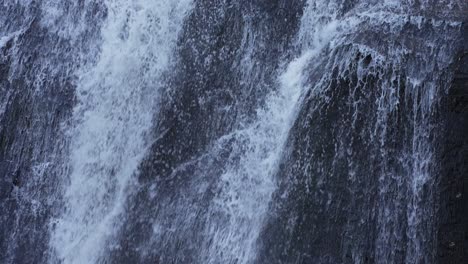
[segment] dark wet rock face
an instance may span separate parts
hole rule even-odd
[[[193,263],[214,264],[321,263],[466,263],[468,255],[468,79],[468,5],[463,0],[379,1],[339,0],[219,0],[81,1],[62,3],[53,0],[0,2],[0,263]]]
[[[439,263],[463,263],[468,257],[468,180],[468,151],[467,146],[468,144],[466,136],[468,132],[468,46],[466,45],[468,36],[468,32],[465,23],[465,28],[463,32],[464,38],[464,45],[457,58],[454,62],[454,67],[455,73],[451,87],[443,102],[443,136],[440,142],[440,163],[441,167],[439,187],[439,200],[438,249],[438,259]]]
[[[438,45],[446,45],[446,40],[437,41],[439,34],[444,34],[428,24],[423,26],[429,30],[421,34],[409,23],[402,27],[402,37],[396,42],[390,38],[381,40],[387,49],[380,53],[391,58],[394,51],[402,48],[412,50],[407,54],[398,54],[390,60],[379,61],[373,53],[367,54],[346,46],[332,54],[330,61],[336,61],[335,57],[347,58],[345,65],[331,65],[329,77],[325,78],[324,90],[318,95],[309,95],[290,134],[290,144],[279,170],[280,186],[273,203],[269,222],[262,234],[262,249],[259,262],[293,263],[463,263],[464,255],[466,217],[462,202],[457,202],[461,197],[465,177],[466,143],[461,135],[465,133],[463,88],[465,84],[462,75],[463,59],[454,64],[435,65],[435,54],[421,44],[420,40],[431,35]],[[425,178],[429,175],[437,175],[441,168],[450,168],[451,174],[442,169],[441,184],[435,178]],[[431,92],[440,99],[429,103],[428,93],[432,84],[438,87]],[[422,82],[415,84],[411,78],[419,69]],[[376,44],[372,38],[365,38],[359,42],[372,46]],[[453,50],[454,57],[460,49],[455,38],[455,45],[445,47]],[[458,242],[444,243],[450,250],[440,246],[450,237]],[[381,34],[373,27],[366,35]],[[438,154],[441,149],[445,156],[439,160]],[[461,28],[453,28],[454,34],[459,34]],[[440,214],[443,220],[440,224],[437,219]],[[432,71],[444,72],[437,76]],[[397,107],[389,107],[388,102]]]

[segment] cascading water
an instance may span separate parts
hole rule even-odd
[[[184,17],[190,9],[191,1],[143,1],[128,3],[124,0],[106,3],[108,16],[103,30],[103,42],[98,61],[89,69],[81,69],[76,91],[78,103],[73,112],[72,128],[70,128],[71,145],[70,164],[70,179],[64,179],[65,190],[64,194],[65,212],[56,222],[51,239],[51,246],[57,253],[58,259],[67,263],[96,263],[105,250],[106,240],[111,238],[119,227],[128,190],[129,185],[148,146],[149,136],[159,91],[164,81],[163,76],[170,66],[171,57]]]
[[[278,80],[278,89],[267,95],[266,104],[256,111],[256,119],[253,123],[222,138],[223,141],[235,139],[243,150],[238,161],[228,165],[220,178],[220,194],[212,200],[213,205],[208,210],[208,214],[217,217],[223,216],[224,222],[218,226],[209,224],[207,233],[213,241],[207,253],[208,255],[206,263],[251,263],[255,261],[258,236],[262,228],[271,198],[277,184],[275,177],[290,129],[296,117],[297,109],[306,90],[304,74],[307,65],[318,63],[321,52],[337,34],[338,30],[345,30],[334,21],[310,23],[308,19],[314,18],[318,20],[318,14],[310,14],[306,12],[307,15],[303,18],[302,25],[297,46],[301,46],[301,41],[312,31],[312,42],[305,45],[299,56],[287,65]],[[318,84],[311,92],[316,93],[321,88]]]
[[[311,1],[309,5],[314,23],[321,20],[335,19],[345,25],[352,25],[344,31],[343,39],[331,48],[322,79],[323,92],[305,99],[310,103],[304,107],[293,129],[292,144],[293,154],[284,161],[285,165],[279,173],[283,180],[276,211],[266,228],[265,235],[268,239],[261,260],[270,259],[272,253],[278,263],[433,263],[437,259],[433,242],[435,235],[433,218],[436,213],[430,205],[435,203],[436,169],[430,166],[434,151],[430,138],[436,136],[434,115],[437,111],[437,94],[442,94],[448,87],[446,72],[450,65],[450,54],[455,49],[452,42],[440,37],[447,31],[457,32],[462,23],[454,21],[427,19],[423,14],[430,11],[429,5],[393,1],[386,3],[356,3],[347,6],[329,2]],[[422,29],[428,29],[434,37],[421,45],[413,44],[425,36],[420,34]],[[417,14],[407,17],[405,13],[413,12]],[[325,124],[330,119],[335,120],[334,124]],[[381,38],[378,42],[373,40],[376,35]],[[406,40],[399,43],[398,38]]]
[[[467,160],[449,153],[453,146],[466,144],[465,138],[444,139],[448,129],[465,130],[466,102],[461,99],[468,89],[464,81],[467,25],[468,4],[465,0],[423,1],[399,0],[287,0],[263,1],[192,0],[80,1],[73,3],[55,1],[1,1],[0,7],[0,175],[0,263],[224,263],[239,264],[262,263],[462,263],[465,239],[460,223],[446,224],[444,206],[463,203],[466,193],[450,191],[462,183],[446,178],[466,172]],[[461,209],[449,209],[456,219],[467,220]]]

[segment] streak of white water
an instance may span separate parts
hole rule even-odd
[[[209,225],[207,232],[212,241],[204,255],[207,263],[251,263],[255,261],[257,251],[256,242],[261,231],[272,195],[276,187],[275,175],[291,128],[295,120],[302,97],[308,88],[305,71],[318,60],[321,53],[345,27],[353,24],[348,21],[342,25],[332,19],[320,20],[321,16],[313,9],[302,20],[302,25],[298,40],[302,47],[302,51],[300,56],[288,64],[285,70],[278,78],[279,89],[272,92],[267,98],[265,106],[258,109],[256,121],[243,129],[226,136],[226,141],[233,137],[243,146],[236,146],[245,151],[241,156],[239,162],[234,162],[227,167],[225,172],[221,176],[221,190],[211,206],[209,214],[213,217],[223,216],[226,221],[218,225]],[[311,1],[308,8],[314,8]],[[315,90],[321,87],[311,87]],[[313,25],[311,21],[318,22]]]
[[[209,211],[220,213],[226,216],[228,221],[220,226],[210,225],[208,232],[214,241],[207,253],[209,259],[208,263],[247,263],[255,258],[255,243],[261,229],[264,216],[267,210],[270,199],[275,187],[274,176],[283,146],[286,140],[302,90],[303,80],[303,70],[311,57],[311,53],[306,53],[291,63],[286,71],[281,77],[282,89],[270,95],[266,109],[258,109],[258,120],[245,129],[235,132],[234,137],[246,142],[246,152],[241,158],[239,165],[229,166],[226,171],[221,177],[221,192],[215,199]]]
[[[4,47],[8,41],[9,41],[16,36],[17,36],[17,32],[14,33],[10,34],[9,34],[5,36],[0,37],[0,49]]]
[[[150,131],[159,91],[164,81],[164,74],[171,65],[171,56],[185,17],[192,7],[192,0],[140,0],[136,1],[110,0],[105,2],[109,13],[102,34],[103,44],[96,64],[80,73],[77,88],[78,105],[74,109],[72,123],[74,127],[68,128],[71,139],[71,151],[69,159],[70,175],[64,175],[68,180],[64,184],[64,196],[65,210],[59,219],[55,219],[55,226],[52,230],[50,246],[58,258],[66,263],[95,263],[101,261],[106,249],[106,242],[118,229],[121,222],[123,207],[129,192],[126,187],[131,183],[148,146],[147,135]]]

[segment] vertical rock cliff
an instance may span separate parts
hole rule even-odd
[[[438,189],[439,198],[438,229],[438,259],[439,263],[464,263],[468,257],[468,178],[468,157],[467,140],[466,136],[468,131],[468,25],[465,20],[462,31],[463,36],[461,49],[455,58],[453,65],[454,75],[452,81],[451,86],[447,94],[443,98],[442,116],[443,116],[441,133],[443,133],[438,144],[440,151],[440,179]]]
[[[238,0],[116,0],[108,1],[2,0],[0,6],[0,263],[238,263],[466,263],[468,255],[468,103],[468,3],[464,0]]]

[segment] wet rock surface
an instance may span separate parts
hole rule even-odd
[[[466,261],[468,257],[468,140],[466,136],[468,133],[468,44],[468,28],[465,22],[463,34],[464,38],[461,50],[454,63],[454,75],[452,84],[448,93],[445,97],[443,103],[443,135],[440,144],[441,155],[440,162],[441,168],[439,186],[439,193],[438,252],[438,259],[439,263],[462,263]]]
[[[110,192],[103,196],[107,201],[93,201],[84,219],[70,218],[91,234],[102,232],[106,238],[99,256],[68,258],[66,253],[93,251],[94,242],[79,234],[60,245],[65,255],[58,255],[50,240],[60,222],[65,214],[76,210],[68,207],[70,177],[76,155],[71,157],[69,129],[76,127],[77,88],[99,61],[105,39],[101,28],[110,23],[106,1],[81,1],[57,4],[53,1],[4,1],[0,5],[0,263],[80,263],[92,260],[99,263],[380,263],[465,263],[468,255],[468,30],[465,1],[401,1],[401,6],[375,7],[377,1],[342,1],[268,0],[240,1],[196,0],[186,15],[168,67],[156,82],[164,88],[153,102],[158,106],[148,133],[144,135],[149,145],[138,169],[128,173],[135,179],[121,189],[111,186],[122,173],[118,167],[100,171],[89,162],[82,175]],[[103,212],[115,205],[101,206],[123,193],[125,197],[120,200],[123,213],[116,214],[112,227],[93,226],[93,210],[101,207]],[[118,40],[124,43],[130,22],[138,19],[146,3],[136,1],[118,24]],[[288,137],[282,142],[275,126],[267,126],[291,104],[297,104],[297,112],[278,120]],[[298,102],[284,100],[285,94],[296,86],[302,86]],[[309,49],[318,52],[308,63],[295,65]],[[174,30],[175,26],[157,17],[149,24]],[[98,149],[105,156],[122,149]],[[147,43],[143,32],[136,43]],[[271,100],[283,100],[288,104],[271,104]],[[85,189],[76,195],[92,196]],[[128,79],[138,79],[130,69]],[[96,89],[107,88],[97,80]],[[100,178],[109,179],[110,184],[101,184]],[[129,91],[140,84],[130,82]],[[109,71],[122,68],[109,64]],[[167,5],[171,1],[153,1]]]

